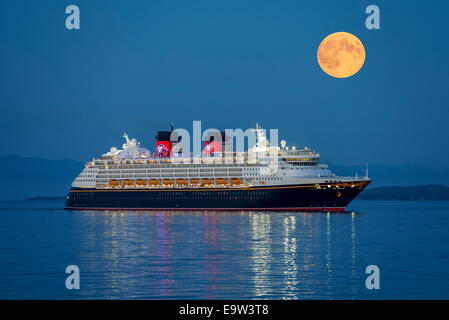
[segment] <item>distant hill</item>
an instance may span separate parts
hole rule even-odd
[[[70,159],[52,160],[40,158],[29,158],[12,155],[0,157],[0,200],[21,200],[34,197],[50,197],[55,196],[60,197],[66,195],[74,178],[79,174],[85,163]],[[377,164],[369,166],[369,175],[373,180],[369,187],[371,188],[387,186],[445,185],[449,182],[449,169],[438,170],[425,167],[411,166],[390,166]],[[356,172],[361,176],[364,175],[365,165],[348,166],[344,166],[333,164],[329,164],[330,169],[338,175],[349,176],[354,176]],[[365,194],[366,190],[361,195]]]
[[[83,168],[84,164],[81,162],[69,159],[55,160],[51,160],[39,158],[27,158],[13,155],[0,157],[0,200],[22,200],[26,198],[41,196],[64,196],[68,191],[73,180]]]
[[[61,201],[66,199],[66,197],[64,196],[49,196],[51,197],[45,196],[38,196],[40,197],[36,197],[26,198],[25,201]]]
[[[395,186],[387,187],[367,188],[356,198],[362,200],[417,200],[440,201],[449,201],[449,187],[441,185],[425,185],[421,186],[417,186],[401,187]]]

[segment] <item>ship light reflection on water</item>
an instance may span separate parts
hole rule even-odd
[[[150,298],[219,299],[227,297],[270,299],[301,299],[314,297],[321,288],[325,288],[326,295],[332,295],[339,280],[335,268],[333,251],[335,247],[333,220],[348,230],[346,241],[340,237],[339,260],[343,257],[350,263],[349,273],[356,278],[356,237],[355,230],[356,214],[343,214],[292,212],[285,213],[257,211],[244,212],[208,211],[74,211],[88,231],[80,233],[79,260],[89,262],[88,266],[79,265],[81,270],[86,269],[94,271],[83,273],[83,295],[98,291],[105,291],[104,297],[113,298],[125,295],[130,298]]]
[[[278,212],[256,211],[249,212],[177,211],[63,211],[60,203],[23,202],[19,204],[2,203],[2,229],[0,245],[4,264],[0,264],[0,297],[23,299],[41,298],[56,299],[274,299],[446,299],[449,275],[445,263],[449,244],[447,229],[449,204],[445,202],[388,202],[358,201],[358,212],[330,213]],[[75,265],[79,267],[81,278],[81,290],[67,290],[64,285],[66,265]],[[376,264],[381,270],[381,290],[366,290],[366,266]],[[409,267],[404,274],[404,265]]]
[[[298,273],[296,261],[296,238],[294,232],[296,228],[296,218],[293,214],[292,216],[288,216],[283,219],[283,230],[284,235],[283,244],[284,250],[283,254],[284,270],[283,272],[285,285],[284,294],[284,299],[297,299],[296,291],[298,286],[297,273]]]
[[[269,214],[261,213],[251,214],[251,236],[252,240],[250,248],[252,252],[250,264],[253,272],[254,292],[254,296],[258,298],[268,296],[271,292],[270,286],[271,274],[271,264],[272,260],[271,253],[271,218]]]

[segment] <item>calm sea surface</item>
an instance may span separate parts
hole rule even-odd
[[[15,202],[0,204],[0,299],[118,299],[310,299],[449,299],[449,202],[400,202],[354,201],[347,213],[195,212],[160,212],[64,211],[62,202]],[[380,290],[367,290],[365,286],[365,267],[376,264],[380,269]],[[80,290],[66,290],[65,285],[65,267],[76,264],[80,270]]]

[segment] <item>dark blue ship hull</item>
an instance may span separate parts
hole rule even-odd
[[[91,209],[100,210],[119,209],[142,210],[252,210],[287,211],[293,210],[302,211],[343,211],[346,206],[368,185],[370,181],[355,181],[337,184],[305,185],[293,185],[262,187],[238,188],[177,188],[155,189],[90,189],[72,188],[67,196],[65,209],[79,209],[84,210]]]

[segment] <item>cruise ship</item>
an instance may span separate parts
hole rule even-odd
[[[156,144],[153,152],[146,148],[142,148],[136,139],[130,139],[125,132],[124,137],[126,141],[120,149],[114,147],[100,157],[86,163],[84,168],[74,181],[66,199],[65,209],[96,210],[233,210],[280,211],[344,211],[346,206],[371,182],[367,174],[363,177],[346,177],[338,176],[331,172],[327,165],[319,163],[320,155],[307,147],[302,150],[287,146],[285,140],[281,141],[281,146],[271,146],[264,131],[257,126],[254,130],[256,142],[245,152],[235,152],[225,132],[221,132],[221,141],[213,135],[206,138],[199,154],[184,153],[180,136],[173,138],[173,127],[168,131],[159,131],[156,137]]]

